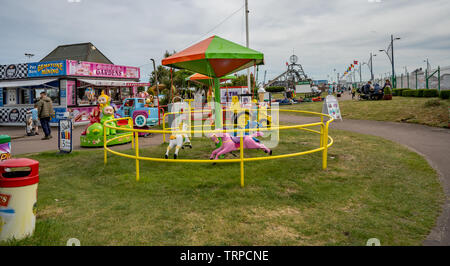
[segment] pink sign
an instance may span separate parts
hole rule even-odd
[[[119,78],[129,78],[136,79],[140,78],[140,69],[136,67],[123,66],[107,64],[88,62],[72,60],[67,60],[66,67],[67,75],[78,76],[104,77]]]

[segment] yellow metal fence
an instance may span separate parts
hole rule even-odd
[[[323,169],[327,169],[327,155],[328,149],[333,143],[333,139],[328,133],[329,125],[334,119],[330,115],[319,113],[306,111],[279,109],[279,112],[301,113],[319,116],[321,121],[313,123],[297,125],[277,126],[271,126],[267,128],[246,129],[206,130],[198,130],[192,129],[184,131],[178,129],[175,133],[171,128],[165,128],[165,122],[163,117],[163,130],[153,129],[144,129],[120,128],[108,124],[109,122],[121,120],[128,120],[129,124],[134,122],[130,117],[120,118],[114,119],[104,122],[104,127],[129,132],[126,136],[131,136],[132,141],[131,145],[135,152],[135,156],[112,150],[107,144],[119,138],[123,138],[124,135],[119,136],[108,140],[106,134],[106,130],[104,130],[104,163],[107,164],[107,157],[109,152],[115,155],[127,158],[134,159],[136,163],[136,179],[138,182],[140,178],[139,165],[140,161],[151,161],[167,163],[240,163],[240,179],[241,187],[244,187],[244,162],[280,159],[304,155],[322,151],[322,165]],[[163,134],[164,138],[163,143],[165,140],[165,134],[189,134],[200,133],[205,134],[222,132],[227,133],[236,132],[240,134],[240,157],[237,159],[222,159],[218,160],[202,159],[172,159],[145,157],[139,155],[139,133],[146,133]],[[320,146],[314,149],[295,153],[286,154],[263,157],[245,158],[244,153],[243,142],[244,132],[261,131],[288,130],[291,129],[297,129],[315,133],[320,135]],[[311,129],[308,127],[316,127],[320,125],[320,131]],[[329,121],[324,121],[324,117],[328,117]],[[164,117],[167,115],[176,113],[166,113]],[[197,111],[189,111],[190,113]]]

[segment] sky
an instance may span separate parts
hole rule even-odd
[[[391,34],[401,39],[394,42],[395,73],[405,73],[405,66],[409,72],[427,65],[424,61],[428,58],[432,68],[450,65],[450,1],[445,0],[249,0],[249,47],[265,54],[265,65],[259,68],[258,78],[261,83],[267,70],[266,82],[286,70],[286,63],[293,53],[297,55],[307,75],[312,78],[334,80],[337,73],[343,73],[353,61],[368,62],[370,52],[374,53],[373,65],[375,78],[390,74],[391,68],[387,55],[379,50],[388,48]],[[0,64],[4,64],[39,61],[58,45],[91,42],[115,64],[141,67],[141,81],[145,82],[153,69],[150,58],[154,58],[159,65],[165,51],[179,51],[214,34],[245,46],[245,25],[244,0],[167,0],[163,1],[145,0],[0,0]],[[362,79],[368,79],[370,75],[369,69],[365,64],[362,69]],[[24,53],[36,54],[32,59],[25,58]]]

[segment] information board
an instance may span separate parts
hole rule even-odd
[[[58,148],[60,152],[69,153],[72,151],[72,121],[69,119],[61,119],[59,120],[58,133]]]
[[[342,118],[338,102],[337,98],[332,95],[328,95],[325,99],[323,104],[322,113],[327,114],[331,116],[335,119],[340,119],[342,122]]]

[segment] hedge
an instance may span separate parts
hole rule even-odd
[[[439,95],[439,94],[437,89],[429,89],[427,90],[423,90],[423,97],[438,97]]]
[[[415,96],[415,92],[414,90],[406,89],[408,90],[404,90],[401,92],[401,96],[406,97],[413,97]]]
[[[407,89],[401,91],[401,96],[408,97],[438,97],[439,93],[438,94],[438,90],[434,89],[421,89],[415,90]]]
[[[449,99],[450,97],[450,90],[442,90],[441,92],[440,90],[440,95],[438,96],[442,99]]]
[[[402,91],[406,90],[410,90],[407,88],[400,88],[396,89],[393,89],[393,96],[402,96]]]
[[[271,93],[279,92],[283,92],[285,89],[285,87],[281,86],[269,86],[271,87],[267,87],[264,89],[268,92],[273,92]]]

